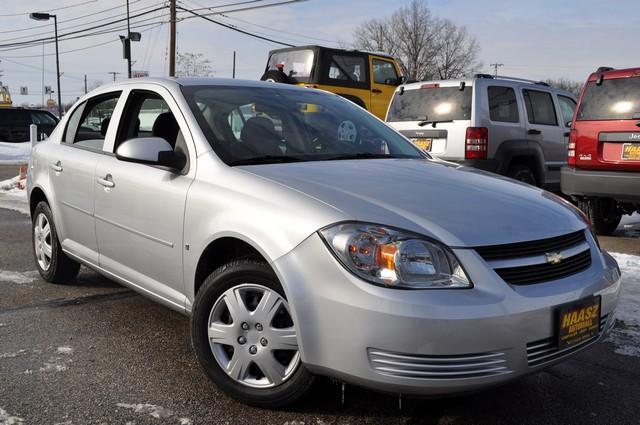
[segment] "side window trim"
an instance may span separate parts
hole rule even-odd
[[[522,93],[523,101],[527,118],[527,123],[533,125],[542,125],[550,127],[559,127],[558,118],[558,112],[556,109],[556,105],[553,98],[554,98],[553,93],[544,90],[540,90],[527,88],[523,88]],[[542,93],[548,95],[550,99],[553,110],[553,115],[555,118],[556,123],[554,124],[538,123],[534,121],[535,116],[530,116],[536,114],[529,114],[529,111],[527,107],[528,103],[532,103],[530,98],[527,92],[533,92]]]
[[[69,118],[65,124],[65,129],[61,140],[62,144],[68,145],[73,147],[73,143],[67,143],[67,136],[69,133],[69,131],[74,131],[70,140],[74,140],[77,132],[78,127],[81,121],[79,119],[74,130],[69,127],[72,125],[71,120],[74,116],[76,112],[79,112],[81,117],[84,112],[84,108],[86,107],[87,102],[86,100],[80,103],[79,103],[69,112],[67,112]]]

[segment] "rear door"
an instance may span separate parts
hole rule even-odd
[[[466,129],[470,126],[472,109],[473,88],[471,84],[466,84],[461,91],[459,83],[426,83],[405,89],[402,94],[396,92],[392,100],[386,119],[389,124],[420,147],[438,157],[448,160],[463,160],[465,156],[465,139]]]
[[[587,82],[578,109],[574,128],[577,134],[576,153],[576,167],[588,169],[601,169],[625,171],[640,171],[640,70],[631,75],[610,77],[604,77],[600,85],[594,80]]]
[[[372,76],[371,93],[371,104],[370,111],[379,118],[384,120],[392,97],[396,88],[400,82],[400,77],[392,60],[380,57],[370,56],[370,71]]]
[[[63,137],[62,143],[56,144],[50,157],[49,174],[55,200],[53,208],[63,249],[93,264],[98,264],[98,251],[94,223],[94,174],[97,163],[106,154],[104,150],[105,142],[114,136],[114,127],[111,123],[111,117],[114,113],[121,91],[99,95],[77,106],[71,113]]]
[[[526,137],[531,146],[539,145],[544,155],[546,177],[544,185],[560,185],[560,169],[566,162],[567,151],[564,133],[566,132],[565,127],[560,125],[560,121],[552,93],[546,90],[537,89],[523,89],[522,92],[527,118],[525,126]]]

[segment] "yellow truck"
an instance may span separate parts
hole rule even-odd
[[[395,59],[387,55],[353,50],[337,49],[318,46],[301,46],[270,51],[267,67],[260,80],[299,85],[333,92],[359,105],[384,120],[390,102],[396,87],[404,82],[404,78]]]

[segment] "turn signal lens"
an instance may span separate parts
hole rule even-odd
[[[472,284],[454,254],[445,246],[417,235],[376,225],[357,223],[345,223],[321,230],[321,235],[331,250],[349,271],[370,282],[390,287],[416,289],[439,288],[471,288]]]

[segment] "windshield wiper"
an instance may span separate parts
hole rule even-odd
[[[426,120],[419,122],[417,125],[422,127],[423,126],[430,124],[435,128],[437,123],[446,123],[453,122],[453,120]]]
[[[239,159],[230,162],[227,164],[231,166],[244,165],[255,165],[260,164],[281,163],[303,162],[307,160],[302,158],[292,156],[282,155],[264,155],[255,157]]]

